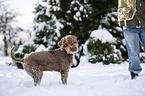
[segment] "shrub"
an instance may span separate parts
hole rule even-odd
[[[104,43],[100,40],[99,39],[95,40],[96,39],[90,39],[88,44],[87,45],[87,49],[90,54],[89,58],[89,62],[94,63],[99,62],[103,62],[103,64],[107,65],[111,63],[115,64],[116,63],[120,64],[122,62],[122,58],[120,52],[121,51],[118,51],[113,43],[108,42],[104,42]]]

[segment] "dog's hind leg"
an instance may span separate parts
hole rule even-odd
[[[43,73],[42,71],[38,70],[36,71],[34,72],[36,72],[35,75],[34,74],[32,78],[34,79],[34,86],[37,86],[38,83],[40,85]]]
[[[34,82],[34,86],[37,86],[38,83],[40,85],[41,80],[43,75],[43,71],[42,71],[38,68],[34,67],[36,66],[31,66],[29,65],[28,67],[28,65],[24,67],[27,73],[33,78]]]
[[[67,84],[68,72],[69,71],[61,71],[61,79],[63,84]]]

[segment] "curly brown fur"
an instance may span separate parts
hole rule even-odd
[[[19,58],[15,58],[13,54],[15,47],[12,48],[10,54],[11,58],[16,62],[20,62],[23,63],[23,66],[26,71],[34,80],[34,85],[40,84],[43,73],[43,71],[56,71],[61,73],[61,79],[63,84],[67,84],[67,81],[69,69],[71,66],[73,62],[73,53],[77,51],[78,50],[78,46],[77,37],[76,37],[72,35],[68,35],[64,37],[58,42],[58,46],[61,47],[58,49],[47,51],[34,52],[29,54],[23,59]]]

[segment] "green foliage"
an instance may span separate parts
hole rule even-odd
[[[142,52],[140,54],[140,61],[143,63],[145,63],[145,55],[143,49],[141,49]]]
[[[115,50],[113,45],[115,44],[107,42],[103,43],[98,39],[96,40],[92,39],[90,40],[89,41],[89,42],[87,46],[88,50],[88,51],[91,55],[89,59],[89,62],[94,63],[99,62],[103,62],[103,64],[107,65],[111,63],[115,64],[116,63],[120,64],[122,61],[122,59],[119,53],[120,52],[115,52],[116,48]]]
[[[142,63],[145,63],[145,56],[142,56],[140,59]]]

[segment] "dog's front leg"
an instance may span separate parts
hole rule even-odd
[[[65,70],[61,71],[61,79],[63,84],[67,84],[68,72],[69,71],[63,71]]]

